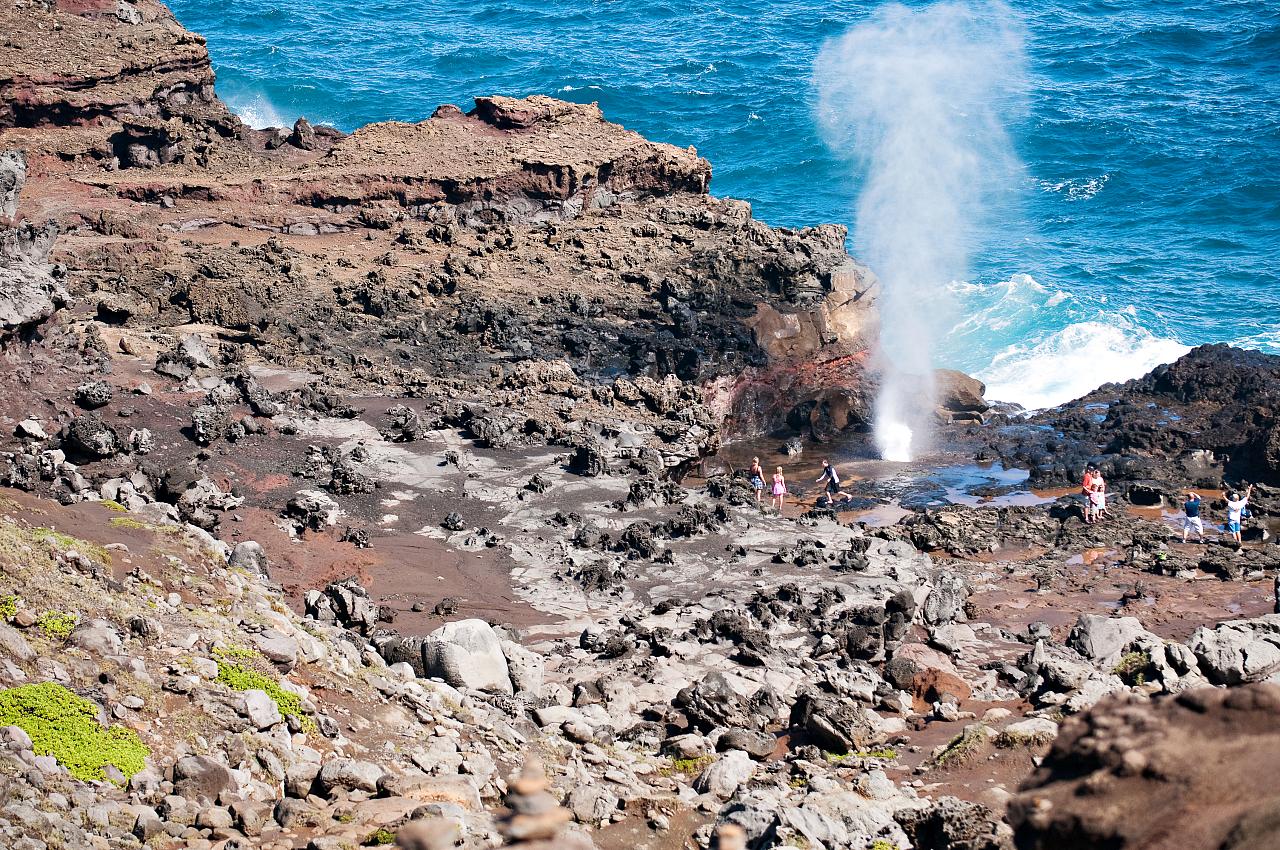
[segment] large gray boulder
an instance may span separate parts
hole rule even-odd
[[[11,221],[16,217],[19,196],[27,174],[25,159],[22,151],[13,150],[0,152],[0,219]]]
[[[513,689],[508,665],[499,637],[489,624],[479,619],[468,619],[447,624],[428,635],[422,646],[424,668],[427,676],[439,678],[456,687],[512,695]]]
[[[373,793],[378,790],[378,784],[385,772],[381,767],[373,763],[347,758],[334,758],[325,763],[321,768],[318,778],[320,784],[327,793],[338,789],[349,790],[358,790]]]
[[[227,767],[206,756],[185,756],[177,761],[173,769],[174,793],[191,800],[204,799],[211,803],[216,802],[220,794],[235,788],[235,778]]]
[[[26,164],[21,151],[0,152],[0,336],[21,331],[44,321],[71,299],[60,282],[64,271],[48,262],[48,257],[58,233],[57,224],[51,221],[40,228],[26,222],[19,224],[15,221],[19,196],[26,177]]]
[[[263,546],[255,541],[243,541],[236,544],[231,553],[229,563],[231,567],[242,568],[265,579],[270,579],[268,557]]]
[[[754,776],[757,767],[747,753],[740,750],[730,750],[704,770],[695,781],[694,788],[700,793],[708,793],[722,799],[732,797],[737,790]]]
[[[1109,617],[1091,614],[1081,614],[1068,637],[1067,645],[1086,658],[1096,661],[1101,666],[1110,670],[1130,648],[1150,635],[1136,617]],[[1162,643],[1158,637],[1155,642]]]
[[[1280,614],[1270,614],[1252,619],[1223,622],[1211,629],[1202,625],[1194,634],[1188,644],[1208,679],[1215,684],[1232,685],[1265,680],[1280,682]]]

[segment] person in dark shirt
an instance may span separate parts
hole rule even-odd
[[[838,497],[845,498],[849,496],[841,490],[839,476],[835,468],[829,461],[824,459],[822,462],[823,470],[816,483],[825,483],[825,491],[828,503],[834,503]]]
[[[1204,539],[1203,524],[1200,514],[1202,498],[1196,493],[1189,490],[1186,494],[1187,499],[1184,505],[1184,514],[1182,534],[1184,543],[1186,543],[1190,530],[1194,528],[1197,533],[1197,542],[1203,543]]]

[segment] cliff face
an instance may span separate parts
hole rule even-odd
[[[676,379],[712,391],[707,415],[739,432],[767,428],[817,409],[833,423],[860,422],[862,355],[874,330],[874,282],[845,254],[845,229],[830,225],[796,231],[773,229],[752,218],[747,204],[709,196],[710,165],[693,151],[648,141],[606,120],[597,107],[542,98],[481,97],[468,115],[449,105],[421,124],[374,123],[348,136],[301,122],[292,131],[247,129],[217,100],[204,40],[182,29],[162,5],[144,0],[113,5],[92,2],[6,8],[0,22],[12,34],[0,50],[0,150],[25,150],[28,173],[20,217],[57,220],[63,231],[53,258],[66,265],[68,286],[102,322],[138,328],[200,324],[249,348],[249,356],[321,373],[338,386],[372,392],[429,391],[445,378],[480,392],[502,386],[519,363],[562,360],[587,384],[609,383],[617,376]]]

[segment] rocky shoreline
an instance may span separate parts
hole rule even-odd
[[[5,6],[0,54],[0,723],[0,843],[12,848],[446,848],[818,848],[953,850],[1273,846],[1270,792],[1242,783],[1280,765],[1280,547],[1280,358],[1209,345],[1143,378],[1028,417],[987,402],[978,381],[941,373],[937,454],[907,468],[873,461],[867,445],[878,283],[846,252],[844,228],[774,229],[752,218],[748,204],[710,195],[711,166],[694,152],[652,142],[607,121],[597,108],[542,98],[479,97],[470,114],[446,105],[421,124],[375,124],[347,135],[303,121],[284,131],[247,128],[218,101],[206,49],[157,2],[54,2]],[[1211,529],[1225,488],[1255,483],[1244,545],[1182,543],[1175,512],[1186,487],[1205,493]],[[750,452],[797,471],[796,499],[783,516],[759,509],[739,461]],[[1109,520],[1086,526],[1072,492],[1085,462],[1099,463],[1114,493]],[[851,499],[819,503],[807,464],[819,452],[840,460]]]

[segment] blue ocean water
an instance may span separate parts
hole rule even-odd
[[[1198,343],[1227,340],[1280,353],[1280,5],[1273,0],[1046,0],[1012,7],[1025,31],[1029,79],[1027,113],[1009,128],[1022,166],[1007,202],[983,223],[967,278],[951,287],[954,329],[940,345],[938,360],[987,379],[990,396],[1041,406],[1058,403],[1108,381],[1132,377]],[[259,126],[288,124],[299,115],[349,131],[372,120],[421,120],[446,101],[468,109],[474,94],[546,95],[599,103],[609,118],[656,140],[694,146],[714,164],[713,193],[750,200],[757,216],[774,225],[797,226],[829,221],[852,224],[861,178],[840,152],[829,149],[816,126],[814,64],[822,45],[873,15],[884,4],[849,0],[723,0],[714,4],[660,0],[469,0],[338,2],[334,0],[170,0],[181,22],[207,37],[221,94],[244,119]]]

